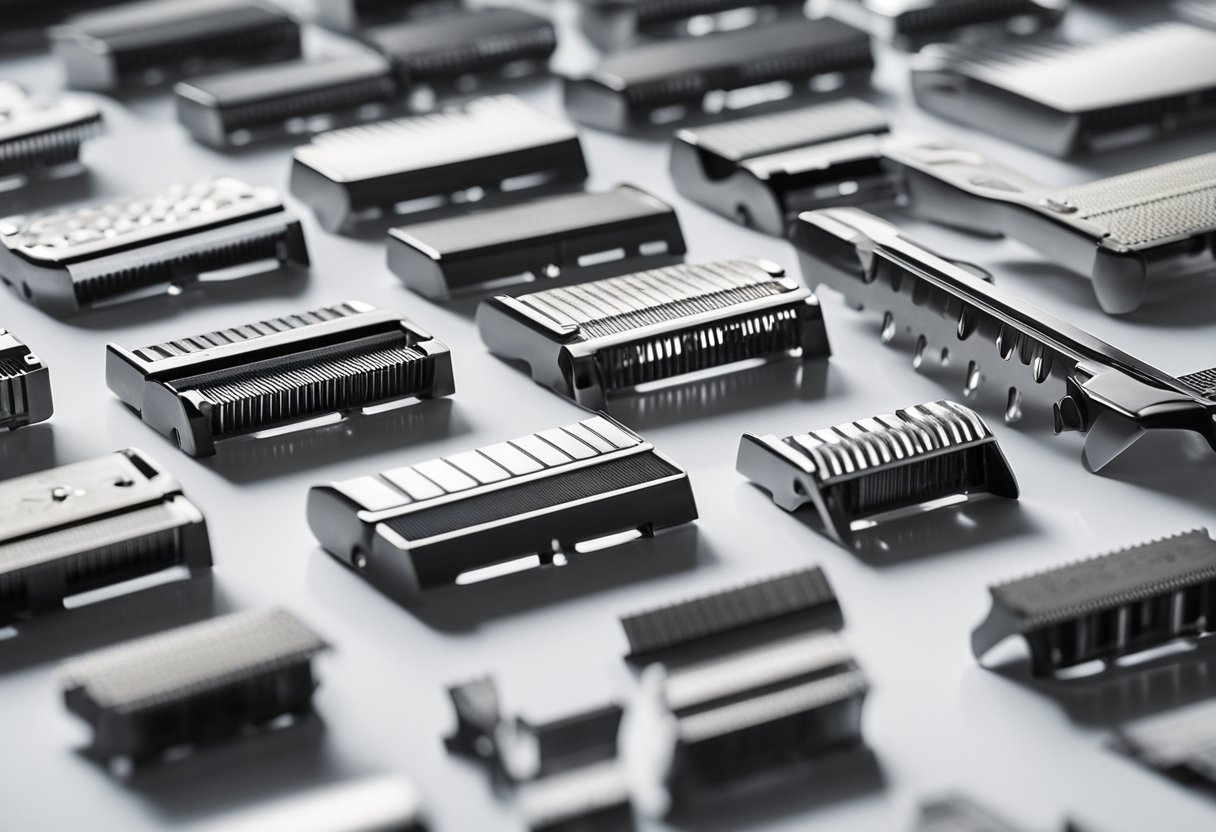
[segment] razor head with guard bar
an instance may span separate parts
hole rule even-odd
[[[593,44],[608,50],[639,40],[702,35],[712,31],[738,28],[742,25],[754,25],[780,18],[797,18],[803,15],[804,0],[659,0],[581,0],[578,5],[578,17],[581,30]]]
[[[695,38],[644,44],[607,55],[588,77],[565,79],[564,92],[567,111],[580,123],[620,133],[670,124],[690,117],[774,101],[774,96],[788,98],[867,78],[875,63],[868,34],[832,19],[793,19]]]
[[[486,97],[435,113],[336,130],[315,137],[311,144],[295,149],[290,191],[314,210],[322,226],[331,231],[349,230],[361,222],[394,214],[410,214],[483,200],[505,201],[552,190],[567,190],[580,186],[588,174],[578,134],[571,125],[540,113],[511,95]]]
[[[1131,313],[1142,304],[1151,278],[1216,260],[1216,153],[1209,153],[1079,185],[1056,187],[1035,182],[974,152],[935,140],[890,140],[883,149],[889,161],[901,169],[911,210],[927,219],[983,234],[1007,235],[1044,252],[1063,267],[1092,279],[1097,300],[1107,314]]]
[[[504,8],[481,8],[453,14],[437,15],[368,29],[359,36],[394,64],[403,88],[414,92],[424,85],[437,92],[453,90],[459,81],[462,89],[472,78],[482,82],[519,77],[544,71],[557,45],[555,29],[549,20],[518,9]]]
[[[836,629],[843,625],[843,616],[834,591],[821,567],[810,568],[775,576],[622,617],[620,621],[630,647],[627,659],[631,664],[642,665],[653,663],[676,664],[762,642],[774,641],[794,633],[826,628]]]
[[[742,224],[773,235],[785,236],[791,222],[803,211],[832,206],[894,200],[898,187],[883,162],[882,137],[889,131],[887,120],[879,109],[859,99],[852,98],[676,132],[672,145],[669,169],[678,192],[694,202]]]
[[[1133,721],[1118,727],[1113,738],[1113,745],[1145,765],[1185,785],[1203,788],[1207,793],[1216,788],[1216,704],[1209,700]]]
[[[183,494],[177,482],[154,461],[135,449],[83,461],[0,482],[0,623],[7,623],[62,609],[66,598],[176,567],[197,571],[209,569],[212,563],[206,525],[202,514]]]
[[[0,427],[12,430],[48,420],[53,415],[53,400],[48,367],[15,335],[0,327]]]
[[[338,305],[129,350],[112,343],[108,346],[106,376],[109,387],[151,427],[174,440],[180,449],[192,456],[214,455],[217,441],[292,424],[335,413],[345,414],[405,399],[443,397],[455,392],[449,348],[393,310],[381,310],[355,300]]]
[[[311,714],[315,681],[311,659],[330,646],[294,615],[280,609],[265,609],[231,614],[84,654],[63,667],[63,689],[67,709],[90,724],[94,732],[91,753],[112,763],[121,758],[135,764],[151,762],[176,746],[209,744],[287,718],[301,718]]]
[[[141,0],[116,7],[80,14],[51,29],[52,47],[64,65],[69,88],[110,92],[160,86],[177,78],[300,57],[301,51],[300,27],[284,10],[261,0]]]
[[[1215,32],[1180,23],[1164,23],[1084,45],[1027,40],[970,45],[946,44],[931,47],[914,58],[912,76],[914,97],[923,108],[952,121],[999,135],[1058,157],[1159,139],[1162,135],[1188,127],[1216,123],[1216,36]]]
[[[161,192],[49,215],[0,219],[0,279],[32,304],[57,315],[73,315],[98,307],[146,296],[153,291],[194,287],[208,273],[231,269],[247,269],[273,260],[280,266],[308,266],[308,253],[300,222],[284,208],[274,189],[253,186],[229,177],[171,186]]]
[[[634,530],[644,536],[696,520],[697,511],[686,472],[658,452],[649,443],[604,416],[443,458],[311,489],[308,502],[308,520],[321,545],[391,597],[409,602],[438,587],[471,583],[504,566],[521,568],[565,562],[568,556],[577,558],[577,545]]]
[[[301,60],[280,62],[179,82],[175,87],[175,100],[178,119],[197,142],[220,149],[244,146],[258,141],[317,132],[364,120],[365,115],[376,114],[382,118],[402,93],[393,68],[382,56],[361,53],[318,61]]]
[[[805,274],[842,293],[849,305],[882,315],[882,339],[886,344],[906,337],[915,342],[913,366],[918,368],[930,355],[947,355],[952,365],[964,368],[963,391],[969,395],[994,387],[1007,422],[1018,422],[1029,408],[1042,409],[1051,416],[1057,432],[1078,431],[1086,433],[1083,460],[1088,471],[1102,470],[1148,432],[1173,430],[1197,433],[1216,451],[1216,369],[1175,378],[1028,303],[975,274],[972,267],[949,261],[902,235],[894,226],[859,209],[837,208],[803,214],[793,236]]]
[[[1039,677],[1094,661],[1107,662],[1184,639],[1207,635],[1216,624],[1216,544],[1204,529],[1196,529],[991,587],[992,610],[972,634],[972,650],[977,659],[1010,636],[1023,636],[1030,651],[1032,672]]]
[[[41,174],[50,173],[79,161],[81,145],[104,131],[102,112],[96,105],[76,97],[53,97],[32,96],[16,84],[0,81],[0,182],[17,176],[26,181]]]
[[[791,512],[809,503],[817,510],[824,533],[843,546],[851,544],[858,523],[872,523],[886,515],[911,509],[948,498],[992,496],[1016,499],[1019,493],[1015,476],[987,425],[973,410],[951,401],[939,401],[825,429],[783,438],[743,434],[737,461],[738,471],[772,495],[775,504]]]
[[[272,830],[293,830],[297,832],[427,832],[421,796],[417,788],[404,777],[393,775],[372,775],[314,788],[297,795],[224,816],[222,820],[199,827],[199,832],[268,832]]]
[[[1040,34],[1056,26],[1063,18],[1070,0],[830,0],[826,7],[827,14],[870,32],[877,38],[902,50],[915,51],[927,45],[962,39],[967,41],[995,36],[1009,35],[1020,36]]]
[[[456,217],[394,228],[389,231],[388,266],[411,289],[431,299],[445,300],[493,285],[563,278],[565,282],[614,275],[679,262],[687,249],[675,211],[660,199],[634,186],[620,185],[607,192],[558,195]]]
[[[752,259],[715,261],[692,265],[679,265],[514,297],[500,295],[482,302],[476,318],[482,339],[494,354],[527,363],[534,380],[592,410],[606,407],[609,395],[653,383],[675,381],[684,375],[743,362],[797,357],[802,360],[828,357],[830,350],[821,310],[815,296],[770,262]]]
[[[463,4],[457,0],[314,0],[315,19],[323,26],[341,32],[355,32],[364,27],[401,21],[435,13],[444,13],[458,8]]]

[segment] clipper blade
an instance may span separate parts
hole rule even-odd
[[[693,521],[698,516],[687,474],[637,435],[599,415],[585,421],[455,455],[311,489],[307,508],[310,526],[324,547],[392,597],[412,602],[434,588],[471,583],[491,568],[506,564],[545,565],[577,555],[579,543],[631,531],[645,535]]]
[[[650,383],[670,381],[695,372],[760,359],[798,357],[803,361],[831,354],[819,304],[814,295],[787,277],[777,265],[761,260],[728,260],[671,267],[513,297],[501,295],[483,302],[477,316],[479,333],[493,353],[527,363],[535,380],[589,409],[606,408],[609,395]]]
[[[970,409],[954,402],[940,401],[829,428],[783,438],[745,434],[741,442],[737,465],[739,472],[770,493],[777,505],[791,512],[809,503],[818,512],[825,534],[844,546],[852,542],[856,525],[947,498],[961,496],[969,498],[990,495],[1016,500],[1019,492],[1014,474],[987,425]]]
[[[129,450],[0,482],[0,620],[14,621],[61,609],[66,598],[176,567],[199,571],[209,569],[212,563],[206,523],[200,511],[183,494],[180,486],[157,463],[137,450]]]
[[[455,392],[449,348],[392,310],[380,310],[360,302],[351,302],[131,350],[110,344],[107,353],[107,382],[113,391],[159,433],[173,438],[181,450],[195,457],[214,454],[217,440],[253,433],[333,413],[344,414],[403,399],[443,397]]]
[[[304,267],[310,262],[300,222],[286,210],[273,189],[254,187],[227,177],[183,185],[173,185],[160,192],[56,214],[0,219],[0,279],[27,301],[56,315],[72,315],[107,305],[141,298],[155,291],[196,287],[204,274],[267,262]]]
[[[310,713],[315,681],[310,660],[329,645],[295,616],[278,608],[231,614],[96,651],[70,661],[63,667],[63,687],[66,707],[94,727],[92,752],[102,759],[124,758],[134,763],[150,762],[175,747],[221,740],[286,717],[303,717]]]
[[[1216,619],[1216,542],[1209,538],[1206,529],[1197,529],[994,586],[991,613],[972,634],[972,648],[977,659],[1008,637],[1020,634],[1028,643],[1034,675],[1045,675],[1093,661],[1110,662],[1119,657],[1158,647],[1175,640],[1207,635]]]

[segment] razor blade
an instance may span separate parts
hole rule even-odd
[[[603,416],[471,451],[311,489],[308,502],[309,526],[325,548],[390,596],[410,601],[437,587],[469,584],[493,575],[505,563],[518,569],[559,564],[578,556],[578,544],[630,531],[645,536],[696,520],[697,513],[687,474],[646,441]]]
[[[257,728],[310,715],[315,681],[311,659],[330,645],[296,617],[278,608],[229,614],[92,652],[68,662],[63,669],[63,689],[66,708],[93,727],[92,754],[113,764],[120,759],[136,764],[152,762],[178,746],[193,746],[228,739]]]
[[[1180,639],[1198,638],[1212,632],[1216,611],[1213,590],[1216,586],[1216,544],[1202,528],[1123,549],[991,587],[992,609],[972,635],[972,650],[978,660],[1008,637],[1021,636],[1029,648],[1032,672],[1039,677],[1094,661],[1109,663],[1120,657],[1156,648]]]
[[[567,111],[580,123],[616,132],[666,125],[698,115],[727,111],[831,88],[867,78],[875,65],[868,34],[832,19],[792,19],[696,38],[643,44],[607,55],[587,77],[565,79],[564,92]]]
[[[195,572],[210,569],[212,562],[204,515],[183,494],[179,484],[154,461],[137,450],[127,450],[83,462],[75,463],[0,482],[0,621],[7,623],[62,609],[66,598],[180,566]]]
[[[271,830],[292,830],[296,832],[426,832],[428,827],[424,819],[420,792],[407,779],[393,775],[372,775],[315,788],[297,795],[226,816],[222,820],[200,827],[205,832],[267,832]]]
[[[928,45],[957,40],[972,40],[997,36],[1016,36],[1039,35],[1055,27],[1062,20],[1070,0],[828,0],[826,12],[836,18],[868,31],[880,40],[905,51],[916,51]]]
[[[449,91],[474,79],[483,82],[517,78],[544,70],[557,45],[555,28],[549,20],[521,10],[505,8],[481,8],[453,14],[439,15],[371,28],[361,33],[361,38],[393,63],[403,87],[412,91],[424,85],[434,90]]]
[[[692,373],[758,360],[797,358],[804,361],[829,356],[830,349],[818,299],[774,264],[760,260],[725,260],[693,265],[680,265],[513,297],[500,295],[482,302],[476,320],[483,341],[495,354],[527,363],[534,380],[592,410],[605,407],[610,395],[653,383],[673,381]]]
[[[102,113],[95,104],[73,97],[49,98],[29,95],[20,87],[10,82],[0,81],[0,181],[14,176],[27,180],[79,161],[81,145],[104,131]]]
[[[591,42],[603,49],[614,49],[637,40],[693,36],[767,22],[780,18],[802,17],[804,2],[799,0],[676,0],[583,0],[578,5],[579,27]]]
[[[1019,493],[1015,476],[987,424],[972,410],[954,402],[939,401],[828,428],[782,438],[772,435],[743,434],[736,463],[740,473],[772,495],[774,503],[790,512],[809,504],[816,508],[824,533],[842,545],[851,545],[858,524],[870,525],[888,516],[949,498],[995,496],[1016,500]]]
[[[768,234],[784,236],[798,213],[816,208],[894,200],[899,187],[884,163],[881,139],[889,130],[885,116],[875,107],[858,99],[847,99],[676,132],[671,146],[670,171],[678,193],[721,215]]]
[[[56,315],[73,315],[104,305],[137,299],[153,292],[193,288],[208,273],[274,261],[279,265],[308,266],[308,254],[300,222],[284,208],[273,189],[252,186],[229,177],[170,186],[161,192],[55,214],[0,219],[0,279],[27,301]]]
[[[385,115],[402,93],[393,68],[384,58],[370,54],[354,54],[320,61],[285,61],[180,82],[174,87],[177,118],[196,141],[222,150],[264,140],[315,133]]]
[[[366,220],[494,200],[507,201],[527,195],[575,188],[588,177],[578,134],[569,124],[544,115],[512,96],[492,96],[435,113],[326,132],[295,151],[290,191],[314,210],[322,226],[331,231],[348,230]]]
[[[277,6],[257,0],[144,0],[76,15],[50,31],[53,49],[65,68],[69,88],[110,92],[161,86],[171,80],[234,68],[296,58],[301,54],[300,26]]]
[[[956,123],[996,134],[1053,155],[1064,156],[1154,140],[1180,129],[1216,123],[1216,62],[1210,58],[1216,50],[1216,32],[1176,22],[1155,25],[1092,43],[1077,44],[1042,42],[1034,40],[934,46],[918,55],[913,61],[912,88],[919,106]]]
[[[687,248],[674,209],[656,197],[634,186],[620,185],[607,192],[549,196],[512,206],[488,209],[463,216],[389,229],[388,266],[407,286],[426,297],[442,300],[494,286],[564,278],[569,282],[608,276],[679,262]]]
[[[377,406],[413,398],[429,399],[451,395],[454,391],[451,357],[447,346],[392,310],[380,310],[356,300],[337,305],[130,350],[112,343],[107,348],[106,379],[111,389],[148,424],[191,456],[213,455],[218,441],[338,413],[344,415]]]
[[[963,370],[963,393],[974,394],[985,382],[999,392],[1007,423],[1019,422],[1027,408],[1042,408],[1051,413],[1057,432],[1076,431],[1086,433],[1083,460],[1088,471],[1100,471],[1150,431],[1179,430],[1197,433],[1216,449],[1216,369],[1174,378],[1034,306],[975,274],[973,268],[944,259],[903,236],[895,227],[859,209],[839,208],[803,214],[793,237],[805,273],[842,293],[851,306],[873,310],[883,317],[882,340],[888,343],[905,334],[915,340],[913,367],[939,354]]]
[[[48,366],[13,334],[0,327],[0,427],[13,430],[49,419],[53,413],[53,400]]]

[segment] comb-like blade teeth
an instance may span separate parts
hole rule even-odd
[[[499,296],[483,304],[478,314],[479,333],[493,352],[527,362],[536,380],[588,407],[603,407],[609,394],[703,370],[751,360],[798,356],[805,360],[830,352],[818,302],[813,295],[785,278],[777,266],[751,259],[676,266],[513,297]]]
[[[108,357],[108,379],[112,388],[152,426],[176,439],[183,450],[198,455],[214,452],[214,441],[334,413],[342,414],[393,401],[449,395],[452,391],[450,355],[445,346],[391,311],[377,310],[357,301],[129,351],[112,345]],[[180,402],[174,407],[165,407],[167,396]]]
[[[50,31],[53,48],[64,64],[69,87],[106,91],[163,85],[179,78],[230,67],[297,58],[301,50],[300,26],[286,13],[274,6],[253,0],[195,0],[186,4],[169,0],[152,0],[77,14]]]
[[[435,589],[483,581],[555,562],[558,554],[576,560],[584,543],[627,532],[645,536],[695,520],[697,512],[686,473],[634,433],[602,415],[578,423],[368,476],[312,488],[307,515],[311,528],[328,551],[358,569],[367,579],[394,597],[412,601]]]
[[[229,615],[89,653],[70,662],[62,669],[66,707],[94,726],[94,751],[104,758],[125,757],[137,761],[150,760],[174,746],[232,736],[245,728],[262,725],[282,716],[301,716],[309,711],[314,684],[310,659],[329,645],[298,619],[283,610],[271,609]],[[166,711],[182,714],[180,720],[164,720]]]
[[[234,372],[226,378],[195,386],[201,410],[210,414],[212,434],[217,437],[238,434],[299,419],[307,415],[347,411],[394,399],[427,393],[428,367],[426,355],[410,347],[402,346],[371,351],[351,350],[322,361],[286,361],[280,370],[268,373]]]
[[[764,630],[770,625],[786,620],[805,617],[831,619],[839,616],[839,606],[834,592],[821,568],[813,567],[621,618],[621,623],[629,642],[631,659],[641,660],[695,643],[720,638],[742,630]]]
[[[181,492],[180,487],[151,460],[135,451],[128,451],[0,482],[0,620],[9,622],[62,608],[65,598],[179,566],[199,571],[210,567],[211,559],[205,521],[200,513]]]
[[[977,658],[1008,636],[1023,635],[1030,648],[1034,673],[1041,675],[1097,660],[1107,660],[1169,643],[1175,639],[1207,634],[1216,616],[1216,545],[1203,528],[1135,546],[992,587],[993,610],[972,636]]]
[[[953,402],[941,401],[782,439],[745,435],[740,446],[738,469],[772,494],[778,505],[791,510],[809,502],[817,508],[825,533],[842,543],[850,542],[856,522],[956,495],[1017,497],[1016,481],[988,426],[972,410]]]

